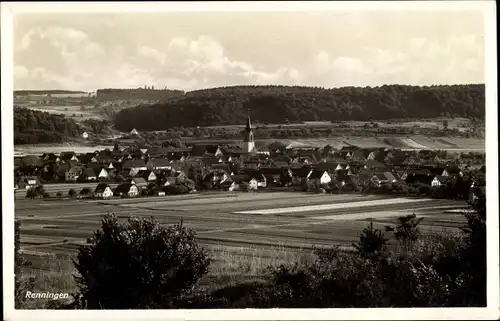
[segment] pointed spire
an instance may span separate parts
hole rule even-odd
[[[252,130],[250,116],[248,116],[247,119],[246,127],[246,131],[248,131],[248,132]]]
[[[246,131],[248,132],[252,130],[250,116],[250,111],[248,108],[248,113],[246,127]]]

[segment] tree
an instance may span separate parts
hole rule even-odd
[[[414,244],[420,236],[420,230],[418,226],[424,218],[417,218],[415,214],[410,215],[398,217],[398,224],[395,229],[386,225],[386,231],[393,231],[395,237],[403,246],[407,251],[411,250]]]
[[[353,245],[361,257],[369,259],[377,259],[382,257],[386,257],[388,253],[388,239],[384,235],[382,231],[373,227],[373,222],[370,222],[369,226],[364,229],[360,235],[360,239],[358,243]]]
[[[448,126],[449,124],[447,119],[443,120],[443,129],[446,130],[448,129]]]
[[[195,239],[195,232],[183,226],[182,221],[174,226],[164,227],[153,219],[142,219],[131,217],[124,223],[119,223],[115,214],[108,214],[102,221],[102,228],[96,231],[92,238],[88,240],[88,245],[80,247],[77,257],[74,263],[79,275],[74,276],[79,288],[78,295],[90,309],[128,309],[167,308],[173,306],[176,300],[191,289],[201,277],[207,273],[210,262],[205,249],[199,246]]]
[[[88,187],[84,187],[80,192],[79,194],[82,196],[87,196],[92,193],[91,189]]]
[[[73,197],[76,193],[77,192],[73,189],[70,189],[68,192],[68,196],[71,197]]]

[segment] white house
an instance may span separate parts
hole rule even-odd
[[[326,184],[330,183],[332,179],[331,178],[327,171],[321,170],[314,170],[310,172],[307,178],[310,182],[316,182],[322,185],[322,184]]]
[[[83,171],[82,167],[76,166],[77,167],[72,167],[67,171],[65,173],[65,181],[71,182],[75,182],[79,177]]]
[[[94,192],[94,196],[97,198],[109,198],[113,196],[113,193],[110,186],[108,184],[102,183],[100,185],[99,183]]]

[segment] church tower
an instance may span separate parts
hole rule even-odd
[[[246,126],[244,133],[243,142],[244,140],[243,148],[243,152],[248,153],[254,152],[255,150],[255,146],[253,128],[252,130],[250,116],[248,116]]]

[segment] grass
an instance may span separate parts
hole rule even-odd
[[[32,287],[31,292],[38,292],[43,293],[47,292],[54,293],[66,293],[70,294],[70,299],[62,301],[59,300],[55,302],[51,299],[26,299],[22,307],[24,309],[49,309],[54,306],[54,303],[63,303],[64,301],[71,302],[71,294],[77,292],[77,287],[72,275],[76,272],[69,256],[60,257],[52,256],[46,256],[48,257],[39,258],[36,267],[32,268],[27,267],[22,269],[21,280],[24,281],[32,280]]]
[[[292,251],[281,245],[264,249],[256,247],[234,247],[219,245],[207,247],[208,254],[212,261],[208,273],[199,281],[199,288],[211,292],[229,286],[235,286],[244,282],[255,281],[265,281],[268,268],[290,263],[299,260],[310,260],[313,256],[312,250],[300,250]],[[33,268],[23,268],[21,279],[26,280],[33,277],[33,288],[30,292],[76,293],[77,287],[73,277],[76,271],[71,261],[71,256],[52,256],[28,257],[27,259],[33,262]],[[53,300],[47,299],[28,299],[24,302],[23,309],[50,309]]]

